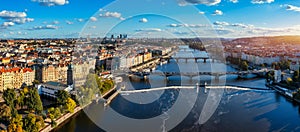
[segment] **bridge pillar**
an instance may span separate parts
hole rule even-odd
[[[204,63],[206,63],[206,59],[204,57]]]
[[[212,59],[213,64],[215,61],[215,59]]]
[[[197,63],[197,58],[195,58],[195,63]]]
[[[219,82],[220,75],[218,74],[216,74],[215,77],[215,81]]]
[[[185,62],[186,64],[188,60],[188,59],[186,57]]]
[[[177,64],[179,61],[179,59],[177,57],[176,60]]]
[[[149,79],[147,75],[144,75],[143,78],[145,81]]]
[[[199,83],[196,83],[196,92],[199,93]]]
[[[165,78],[165,81],[169,81],[169,77],[167,75]]]

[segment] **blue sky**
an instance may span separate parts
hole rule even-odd
[[[224,37],[231,38],[257,36],[292,35],[300,35],[300,0],[117,0],[119,1],[108,0],[13,0],[1,1],[0,10],[0,38],[54,38],[77,37],[87,37],[85,36],[100,37],[107,36],[111,34],[128,34],[129,37]]]

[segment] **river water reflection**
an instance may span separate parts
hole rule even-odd
[[[109,107],[104,108],[103,104],[93,105],[89,106],[86,110],[79,113],[63,125],[58,127],[55,131],[62,132],[72,132],[105,131],[124,131],[128,130],[145,131],[162,131],[166,130],[171,131],[247,131],[251,132],[256,131],[300,131],[300,121],[299,106],[281,96],[271,90],[241,90],[227,89],[222,93],[220,102],[210,118],[202,124],[198,123],[201,113],[208,96],[202,90],[199,94],[195,94],[195,90],[190,90],[183,89],[177,90],[154,91],[145,93],[137,93],[117,96],[112,102]],[[197,82],[207,82],[213,78],[208,76],[193,77],[192,81],[187,77],[170,77],[169,82],[164,81],[164,77],[152,76],[149,82],[132,82],[126,85],[127,90],[134,89],[141,89],[172,85],[193,85]],[[193,61],[181,62],[179,67],[175,61],[158,67],[157,71],[187,71],[191,70],[210,71],[212,63],[198,63],[197,66],[189,66],[195,65]],[[236,80],[236,74],[221,78],[226,79],[226,84],[237,85],[248,87],[265,88],[264,79]],[[229,66],[216,63],[212,65],[224,65],[227,71],[234,71],[235,69]],[[177,114],[172,115],[172,110],[175,106],[177,110]],[[197,51],[192,51],[198,55],[206,55]],[[117,116],[127,117],[131,120],[126,122],[126,118],[120,118]],[[225,69],[216,69],[220,71]],[[180,55],[180,52],[175,55]]]

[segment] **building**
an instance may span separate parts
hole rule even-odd
[[[73,87],[69,85],[69,86],[65,84],[57,82],[50,81],[50,82],[43,83],[38,85],[37,88],[40,95],[44,95],[49,97],[56,98],[55,93],[59,91],[60,90],[64,90],[68,92],[69,92],[74,89],[73,88]]]
[[[16,67],[12,68],[1,68],[0,71],[0,92],[2,92],[8,89],[17,89],[24,85],[28,86],[32,85],[33,80],[34,82],[35,76],[35,71],[30,68],[23,68]]]
[[[294,71],[295,71],[299,70],[300,66],[299,67],[299,62],[292,62],[290,65],[290,69]]]
[[[73,85],[73,79],[74,81],[73,74],[73,65],[71,64],[68,65],[67,74],[67,85]]]

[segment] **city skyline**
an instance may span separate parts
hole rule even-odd
[[[130,1],[123,0],[115,1],[93,0],[88,2],[81,0],[77,1],[57,0],[32,0],[18,1],[14,0],[2,2],[2,7],[0,10],[0,38],[71,38],[91,36],[92,37],[103,37],[112,34],[127,34],[132,38],[147,37],[151,38],[160,37],[170,38],[179,37],[218,37],[231,38],[261,36],[296,35],[300,35],[300,24],[297,24],[300,18],[300,6],[297,1],[293,0],[282,1],[276,0],[250,0],[246,1],[230,0],[188,0],[166,1],[149,0],[145,1],[130,0]],[[148,2],[147,7],[139,5]]]

